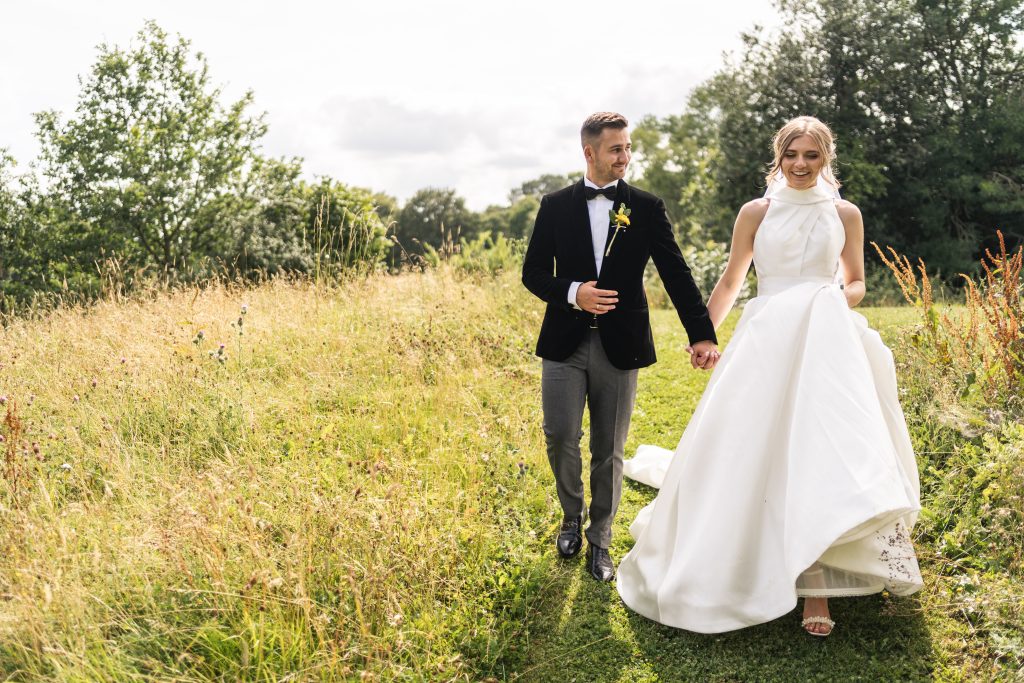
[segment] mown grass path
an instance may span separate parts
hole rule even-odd
[[[517,680],[578,682],[731,681],[890,681],[961,680],[945,642],[955,643],[965,626],[944,615],[942,610],[929,610],[929,602],[942,599],[928,588],[914,597],[898,599],[876,596],[832,601],[832,614],[839,624],[829,639],[812,638],[799,630],[800,608],[768,624],[720,635],[703,635],[661,626],[633,613],[623,605],[613,585],[602,585],[588,577],[581,558],[559,564],[557,578],[538,613],[528,665],[520,671]],[[641,372],[627,455],[643,442],[674,447],[708,379],[708,374],[690,370],[684,348],[686,339],[673,311],[658,311],[653,318],[660,362]],[[638,511],[655,496],[654,489],[626,481],[611,553],[617,563],[633,544],[627,528]],[[890,338],[909,313],[892,309],[865,312],[872,323]],[[722,340],[727,341],[738,315],[734,313],[727,323]],[[925,560],[926,582],[931,586],[936,582]]]

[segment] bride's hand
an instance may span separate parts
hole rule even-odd
[[[717,348],[717,345],[710,341],[701,341],[694,345],[685,347],[691,356],[691,365],[694,369],[698,369],[710,370],[714,368],[720,357],[720,353]]]

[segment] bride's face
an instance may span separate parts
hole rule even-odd
[[[782,172],[789,186],[795,189],[807,189],[815,185],[824,164],[824,160],[821,153],[811,137],[807,135],[801,135],[793,140],[783,154],[781,165]]]

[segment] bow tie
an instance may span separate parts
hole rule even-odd
[[[584,185],[584,191],[586,200],[591,200],[599,196],[603,196],[607,199],[614,201],[617,190],[617,185],[614,185],[599,189]]]

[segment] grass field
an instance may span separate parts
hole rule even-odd
[[[764,625],[726,634],[706,635],[691,633],[654,624],[624,608],[614,588],[593,582],[580,563],[565,562],[559,567],[560,589],[551,593],[536,627],[538,638],[524,680],[655,682],[660,681],[874,681],[985,680],[992,673],[968,656],[973,627],[955,618],[944,605],[946,590],[927,562],[928,548],[920,548],[927,588],[915,596],[900,599],[878,596],[830,601],[833,618],[838,622],[835,633],[826,640],[812,638],[801,632],[799,607],[789,615]],[[631,453],[642,442],[673,449],[709,375],[689,370],[683,333],[673,311],[658,311],[653,318],[660,363],[641,372],[637,402],[626,452]],[[617,520],[612,555],[620,559],[633,544],[627,529],[638,510],[654,498],[655,490],[627,480]],[[864,309],[873,326],[891,342],[916,314],[910,308]],[[726,343],[738,316],[735,311],[726,323],[721,339]]]
[[[612,587],[594,583],[577,563],[557,560],[552,542],[560,517],[540,431],[539,361],[531,353],[542,310],[512,275],[473,280],[440,271],[316,288],[306,283],[183,290],[15,321],[0,332],[0,380],[5,458],[0,498],[0,681],[532,680],[547,681],[977,680],[993,672],[983,638],[947,604],[948,589],[931,569],[927,547],[921,553],[929,587],[917,597],[900,601],[879,597],[834,602],[838,631],[824,643],[801,634],[796,613],[763,626],[720,636],[700,636],[657,626],[625,611]],[[672,311],[653,315],[660,362],[642,373],[628,451],[643,442],[674,446],[708,376],[685,365],[684,338]],[[617,561],[629,546],[627,523],[654,492],[627,483],[611,552]],[[892,339],[912,313],[904,309],[883,309],[868,315]]]

